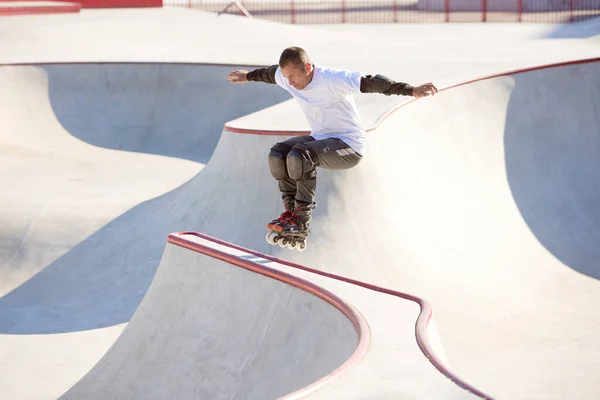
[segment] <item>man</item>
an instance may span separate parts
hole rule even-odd
[[[298,47],[289,47],[283,51],[277,65],[251,71],[237,70],[229,74],[228,79],[231,83],[260,82],[279,85],[294,97],[303,111],[311,129],[311,135],[294,137],[273,146],[268,156],[268,161],[271,173],[278,182],[285,208],[280,217],[266,225],[269,230],[285,236],[307,237],[310,231],[311,214],[315,206],[317,167],[329,169],[349,169],[359,164],[365,153],[366,132],[360,122],[358,112],[352,95],[359,93],[380,93],[386,95],[400,95],[418,98],[433,95],[439,91],[431,82],[414,88],[406,83],[396,82],[381,75],[364,75],[358,72],[320,67],[313,63],[305,51]]]

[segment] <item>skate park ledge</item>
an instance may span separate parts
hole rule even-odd
[[[320,271],[282,260],[196,232],[177,232],[168,236],[167,243],[195,251],[201,256],[211,257],[291,285],[317,296],[333,305],[348,317],[357,331],[359,343],[353,355],[335,371],[316,382],[284,397],[286,400],[304,398],[317,393],[325,397],[353,392],[348,390],[349,386],[355,386],[365,393],[377,392],[386,378],[390,379],[390,368],[397,373],[396,380],[411,381],[413,385],[426,391],[435,386],[438,392],[462,392],[469,398],[493,399],[492,397],[476,388],[454,374],[447,365],[432,318],[432,308],[427,301],[418,297]],[[411,374],[403,379],[402,372]],[[382,359],[381,354],[386,354],[386,360]],[[421,375],[416,381],[413,375]],[[401,338],[403,334],[410,340]]]

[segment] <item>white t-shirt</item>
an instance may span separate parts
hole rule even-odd
[[[359,93],[362,73],[328,68],[324,68],[314,65],[314,72],[312,80],[303,90],[295,89],[282,74],[279,67],[276,72],[275,79],[277,84],[288,91],[296,100],[303,111],[311,128],[311,136],[318,140],[329,138],[339,138],[349,145],[356,152],[364,156],[366,141],[366,132],[361,123],[356,105],[353,98],[352,93]]]

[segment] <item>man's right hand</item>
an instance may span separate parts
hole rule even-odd
[[[413,91],[413,97],[418,98],[426,97],[428,96],[432,96],[438,93],[438,89],[435,87],[433,83],[430,82],[423,85],[414,88]]]
[[[244,83],[248,82],[247,77],[247,73],[249,72],[245,70],[235,70],[229,74],[227,78],[230,82],[231,83]]]

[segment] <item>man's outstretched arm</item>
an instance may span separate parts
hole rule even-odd
[[[436,94],[438,90],[431,82],[417,87],[414,87],[406,83],[394,81],[380,74],[374,76],[370,75],[366,75],[361,78],[360,89],[361,93],[380,93],[388,96],[393,95],[411,96],[417,98],[429,96]]]
[[[279,65],[274,65],[264,68],[259,68],[252,71],[241,70],[237,70],[230,73],[227,79],[232,83],[244,83],[249,81],[262,82],[270,84],[276,84],[275,78],[275,74]]]

